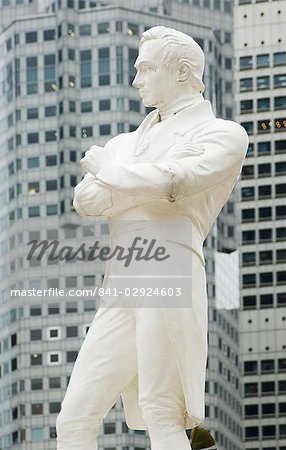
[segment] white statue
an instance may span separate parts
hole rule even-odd
[[[145,106],[156,107],[145,119],[136,131],[122,134],[110,140],[104,149],[93,145],[81,162],[87,173],[75,189],[74,206],[79,215],[109,218],[111,236],[110,247],[130,245],[130,238],[155,238],[160,258],[133,262],[127,268],[116,256],[108,261],[103,288],[120,288],[122,292],[118,297],[102,296],[102,304],[96,314],[79,353],[57,421],[57,450],[90,450],[98,448],[96,441],[102,421],[117,400],[122,397],[127,425],[133,429],[148,429],[152,450],[188,450],[191,446],[184,430],[197,426],[204,421],[204,396],[207,347],[207,303],[204,260],[202,245],[221,209],[228,199],[240,173],[248,143],[247,133],[235,122],[215,118],[210,102],[203,99],[204,86],[202,79],[204,64],[204,55],[198,44],[190,37],[176,30],[158,26],[143,33],[135,66],[138,72],[133,82]],[[158,280],[159,295],[147,296],[147,288],[155,289]],[[162,290],[164,284],[173,288],[169,297]],[[124,303],[125,287],[132,289],[128,293],[129,303]],[[141,296],[133,293],[136,287],[145,293]],[[176,289],[181,290],[181,296],[177,296]]]

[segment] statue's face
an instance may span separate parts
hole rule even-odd
[[[168,67],[168,68],[161,64],[163,51],[160,40],[156,39],[144,42],[140,48],[138,57],[135,62],[135,66],[137,73],[132,84],[138,90],[144,106],[149,107],[160,107],[160,105],[167,105],[176,98],[178,88],[178,84],[176,80],[176,70]]]

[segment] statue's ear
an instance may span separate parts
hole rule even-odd
[[[191,67],[189,63],[186,61],[182,61],[179,66],[178,69],[178,74],[177,81],[180,83],[182,83],[186,81],[191,77],[192,73]]]

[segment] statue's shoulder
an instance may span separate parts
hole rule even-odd
[[[247,141],[248,143],[248,136],[244,128],[238,123],[234,121],[226,119],[218,118],[214,117],[213,120],[206,122],[204,128],[199,130],[199,135],[207,134],[210,133],[215,134],[219,134],[223,138],[228,139],[237,140],[244,143]]]

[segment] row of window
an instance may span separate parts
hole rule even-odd
[[[265,272],[259,273],[259,278],[256,273],[251,273],[243,274],[242,277],[242,287],[245,288],[258,286],[262,286],[273,285],[274,283],[278,285],[285,285],[286,283],[286,271],[278,271],[277,270],[276,275],[271,272]]]
[[[276,257],[273,257],[273,253],[275,253],[271,250],[267,250],[259,251],[259,254],[255,252],[246,252],[242,253],[242,265],[245,266],[252,266],[257,264],[261,265],[268,264],[272,264],[276,263],[277,264],[286,262],[286,249],[280,249],[276,250]]]
[[[273,151],[277,154],[285,153],[286,151],[286,140],[277,140],[273,141],[266,141],[258,142],[257,144],[251,143],[249,145],[247,153],[247,157],[258,156],[262,156],[269,155]]]
[[[252,121],[242,122],[241,123],[241,124],[245,129],[249,135],[251,135],[255,133],[261,134],[262,133],[268,133],[272,131],[278,132],[281,131],[286,131],[286,118],[284,117],[279,117],[281,118],[276,118],[272,120],[268,119],[258,120],[256,123]]]
[[[274,168],[272,163],[265,163],[256,165],[253,164],[249,165],[245,165],[242,170],[242,176],[241,174],[242,179],[246,179],[259,178],[267,177],[267,178],[271,177]],[[282,162],[275,163],[275,176],[285,175],[286,171],[286,161]],[[278,194],[283,194],[284,190],[284,183],[275,185],[277,186],[276,190]],[[265,191],[266,195],[268,193]],[[274,172],[273,174],[274,177]]]
[[[62,328],[58,326],[54,326],[52,327],[48,327],[46,331],[45,335],[48,340],[58,340],[62,338]],[[79,333],[78,326],[76,325],[65,326],[65,337],[67,338],[78,337]],[[44,338],[43,336],[44,330],[41,328],[30,329],[30,340],[33,341],[43,340]],[[88,330],[88,326],[84,324],[83,328],[83,332],[82,335],[85,336]]]
[[[285,183],[283,184],[276,184],[272,190],[272,185],[253,186],[245,187],[241,188],[241,200],[244,201],[250,200],[261,199],[271,198],[274,196],[275,198],[280,197],[284,197],[286,194],[286,185]]]
[[[128,131],[131,132],[136,130],[139,124],[132,124],[126,125],[122,122],[119,123],[115,124],[105,123],[107,124],[100,124],[96,126],[85,126],[78,129],[78,127],[74,125],[70,125],[68,129],[68,136],[74,138],[89,138],[95,136],[109,136],[117,131],[117,133],[122,133],[127,131],[126,126],[128,127]],[[23,142],[22,136],[21,134],[17,134],[10,139],[8,143],[8,150],[10,151],[17,147],[21,145],[25,145],[36,144],[47,142],[56,142],[64,138],[64,127],[60,127],[59,130],[47,130],[43,136],[38,132],[31,132],[27,133],[26,142],[27,143]],[[78,135],[80,130],[80,136]]]
[[[252,230],[250,229],[242,231],[242,245],[246,245],[265,242],[272,242],[273,238],[276,241],[282,241],[286,240],[286,227],[277,227],[276,230],[275,235],[275,239],[274,237],[274,233],[272,229],[270,228],[264,228],[260,230]]]
[[[280,206],[276,206],[275,209],[271,206],[267,207],[253,208],[242,209],[241,214],[241,223],[260,221],[278,220],[285,219],[286,217],[286,205],[282,205]]]
[[[279,413],[279,417],[285,416],[286,414],[286,402],[282,402],[278,404],[272,403],[264,403],[260,405],[256,404],[248,404],[244,406],[244,415],[245,419],[249,419],[258,418],[260,415],[262,418],[267,417],[275,417],[277,413],[278,415]]]
[[[263,381],[259,383],[257,382],[249,382],[244,384],[244,397],[254,397],[268,395],[274,395],[277,390],[277,394],[285,394],[286,392],[286,380],[281,380],[277,381],[277,383],[274,381]]]
[[[285,438],[286,436],[286,424],[282,424],[278,425],[264,425],[260,427],[256,426],[245,427],[245,440],[248,441],[253,440],[266,439]],[[260,428],[260,433],[259,431]]]
[[[256,86],[254,86],[254,80],[252,77],[240,79],[239,85],[240,91],[241,92],[251,91],[255,89],[260,90],[275,88],[281,88],[286,86],[286,74],[277,74],[272,76],[272,84],[271,81],[270,76],[260,76],[256,77]]]
[[[254,295],[247,295],[243,296],[242,301],[243,310],[249,310],[256,309],[257,307],[261,309],[267,308],[271,308],[276,306],[279,307],[285,307],[286,305],[286,292],[281,292],[283,293],[278,293],[276,294],[276,298],[277,304],[275,304],[275,296],[273,293],[267,294],[262,294],[258,296]],[[283,320],[284,315],[281,319]]]
[[[274,97],[274,105],[272,109],[271,102],[271,101],[270,97],[262,98],[258,98],[256,101],[256,110],[254,107],[254,100],[250,99],[246,100],[241,100],[240,103],[240,114],[272,110],[273,109],[275,110],[286,109],[286,96],[277,96],[279,97]]]
[[[286,358],[282,358],[277,360],[272,359],[268,359],[259,361],[255,360],[248,361],[244,361],[244,375],[257,375],[258,373],[263,374],[270,373],[274,373],[277,369],[279,373],[284,372],[286,372]],[[260,367],[260,371],[259,373],[259,369]]]
[[[240,70],[247,70],[256,68],[257,69],[259,68],[270,67],[271,63],[270,58],[271,60],[271,55],[269,54],[258,54],[260,55],[256,55],[256,64],[254,64],[254,56],[246,56],[240,57],[239,62],[239,66]],[[273,66],[275,66],[286,65],[286,52],[277,52],[272,55],[273,57]]]

